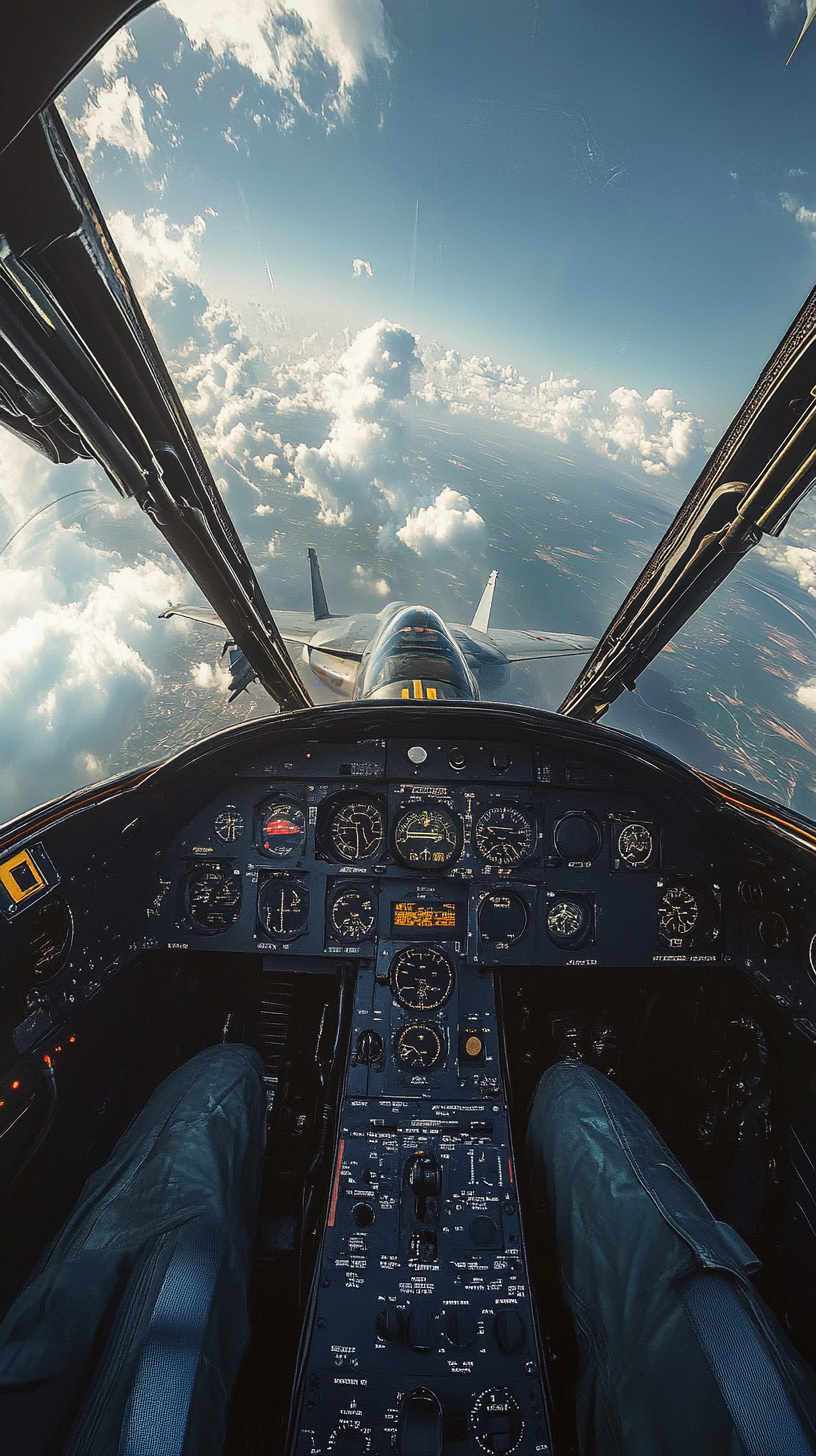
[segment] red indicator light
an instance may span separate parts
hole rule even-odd
[[[51,1058],[47,1053],[44,1057],[44,1062],[49,1066],[51,1066]]]
[[[268,821],[265,827],[265,832],[267,836],[284,835],[296,835],[300,833],[300,826],[287,819],[276,819]]]
[[[55,1053],[61,1053],[63,1047],[59,1046],[58,1045],[55,1049]]]
[[[513,1174],[512,1161],[510,1157],[508,1157],[509,1180],[512,1185],[514,1181]]]
[[[69,1043],[74,1044],[77,1038],[73,1035],[69,1037]]]
[[[12,1081],[11,1088],[13,1090],[18,1090],[21,1084],[19,1080]]]

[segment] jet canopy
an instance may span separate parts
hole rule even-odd
[[[475,680],[459,647],[439,615],[425,607],[408,607],[401,610],[386,623],[373,641],[369,658],[364,662],[360,698],[473,700],[479,696]]]

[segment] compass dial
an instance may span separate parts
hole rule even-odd
[[[284,879],[271,878],[263,882],[259,889],[257,906],[258,920],[265,934],[274,940],[289,941],[303,934],[308,925],[309,903],[308,892],[300,885]]]
[[[229,863],[210,862],[193,871],[187,881],[185,893],[185,906],[187,917],[197,933],[210,935],[224,932],[236,922],[240,913],[242,898],[242,882],[239,868]]]
[[[697,927],[701,914],[701,907],[698,898],[690,889],[683,885],[673,885],[664,890],[658,903],[657,914],[659,931],[662,937],[671,941],[679,941],[691,935]]]
[[[556,945],[567,946],[575,946],[585,940],[590,930],[591,920],[589,906],[584,899],[573,896],[559,896],[549,904],[546,915],[546,926],[549,937]]]
[[[473,835],[475,848],[482,859],[492,865],[510,867],[523,863],[529,856],[535,843],[535,830],[529,816],[517,808],[504,805],[495,805],[484,811],[476,822]]]
[[[499,949],[508,948],[518,942],[524,936],[528,923],[528,912],[526,902],[517,893],[496,890],[485,896],[479,908],[478,919],[480,940],[486,944],[493,944]]]
[[[433,947],[412,946],[398,952],[391,962],[389,974],[392,993],[400,1006],[413,1011],[436,1011],[446,1004],[452,994],[454,986],[454,969],[447,957],[439,950]]]
[[[271,799],[261,810],[259,829],[259,847],[266,856],[280,859],[292,856],[302,850],[306,837],[306,817],[302,807],[289,799]]]
[[[373,859],[381,850],[385,834],[383,812],[376,800],[360,797],[345,800],[334,808],[328,822],[327,835],[331,852],[339,861],[356,862]]]
[[[440,1032],[434,1027],[422,1024],[412,1024],[402,1028],[397,1036],[395,1046],[395,1056],[399,1065],[412,1070],[429,1070],[438,1065],[444,1058],[444,1043]]]
[[[462,847],[462,825],[448,809],[440,805],[428,805],[406,810],[397,819],[394,831],[394,845],[398,858],[407,866],[434,869],[445,869],[458,858]]]
[[[215,833],[225,842],[236,842],[244,832],[245,823],[242,815],[235,805],[229,804],[217,815],[214,824]]]
[[[619,832],[617,846],[619,858],[630,867],[635,868],[645,865],[652,857],[654,850],[654,839],[651,829],[642,823],[634,822],[623,826]]]
[[[329,904],[328,917],[330,933],[337,939],[347,943],[355,944],[370,938],[375,930],[377,919],[377,900],[373,894],[363,888],[342,888],[339,892],[335,892]]]

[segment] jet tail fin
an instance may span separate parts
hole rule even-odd
[[[328,605],[316,551],[312,548],[308,548],[308,556],[310,569],[313,609],[315,621],[323,620],[332,617]]]
[[[498,570],[494,570],[490,574],[479,603],[471,623],[472,628],[484,633],[488,632],[490,618],[496,583],[498,575]]]

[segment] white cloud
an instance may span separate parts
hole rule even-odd
[[[119,72],[124,61],[137,59],[137,50],[132,33],[127,27],[123,27],[114,34],[96,54],[94,59],[108,79],[115,77]]]
[[[219,659],[213,664],[202,660],[191,669],[191,679],[194,685],[211,695],[215,693],[222,695],[228,693],[231,686],[229,669],[223,664],[223,660]]]
[[[797,222],[809,230],[811,240],[816,241],[816,211],[807,208],[788,192],[784,192],[779,195],[783,209],[792,214]]]
[[[806,708],[816,712],[816,677],[798,687],[796,694],[796,698],[799,703]]]
[[[167,560],[105,569],[105,555],[78,542],[75,547],[84,553],[86,570],[97,569],[99,579],[86,581],[73,599],[65,600],[65,582],[52,565],[25,570],[7,566],[0,572],[0,692],[4,706],[0,729],[0,797],[7,812],[41,801],[92,772],[95,777],[113,761],[157,686],[157,677],[148,660],[149,650],[160,651],[166,641],[166,623],[157,622],[158,613],[187,588],[181,571]]]
[[[354,585],[372,592],[377,596],[384,597],[388,595],[391,589],[390,584],[385,578],[377,576],[375,571],[362,563],[356,563],[353,570],[353,579]]]
[[[786,24],[796,21],[800,23],[804,18],[804,11],[801,0],[766,0],[768,18],[771,30],[774,34]]]
[[[553,374],[538,383],[532,383],[511,364],[498,365],[488,356],[463,357],[459,352],[432,344],[422,352],[427,382],[419,392],[421,399],[451,411],[507,421],[566,443],[576,436],[613,459],[623,458],[639,465],[648,475],[664,475],[680,466],[702,443],[702,421],[679,407],[671,389],[656,389],[644,400],[638,391],[621,386],[610,394],[608,403],[598,408],[597,391],[581,387],[579,380],[569,377],[555,378]]]
[[[799,585],[811,595],[816,597],[816,552],[813,548],[790,545],[774,553],[773,561],[775,565],[793,572],[797,577]]]
[[[196,216],[189,225],[170,223],[166,214],[150,209],[139,219],[118,209],[109,219],[110,229],[139,295],[144,300],[156,295],[169,296],[174,281],[195,282],[200,272],[199,240],[207,228],[202,216]]]
[[[75,130],[85,139],[86,153],[91,154],[102,143],[122,148],[132,157],[145,164],[154,148],[145,127],[141,97],[125,76],[119,76],[108,85],[92,90],[81,116],[74,123]]]
[[[319,503],[319,518],[326,524],[347,525],[357,507],[380,520],[393,514],[407,482],[399,405],[410,394],[412,374],[420,368],[412,333],[383,319],[362,331],[329,372],[321,375],[318,368],[301,367],[302,392],[294,398],[320,404],[334,416],[328,437],[319,448],[298,445],[291,459],[302,481],[301,492]]]
[[[471,506],[467,497],[446,486],[431,504],[416,508],[407,518],[403,526],[396,531],[397,538],[420,556],[426,556],[442,548],[449,550],[481,550],[486,542],[486,528],[483,518]]]
[[[370,262],[356,257],[352,262],[352,271],[354,277],[359,278],[366,274],[369,278],[373,278],[373,270]]]
[[[366,79],[368,63],[388,63],[393,55],[385,34],[385,16],[381,0],[245,0],[227,5],[221,0],[164,0],[165,9],[181,23],[193,48],[209,50],[217,62],[234,61],[250,70],[261,82],[271,86],[297,106],[309,111],[308,81],[316,77],[326,86],[325,67],[331,68],[337,78],[323,102],[323,111],[341,115],[346,111],[354,87]]]

